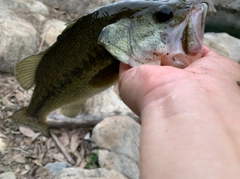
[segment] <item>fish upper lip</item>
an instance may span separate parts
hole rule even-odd
[[[206,3],[203,3],[199,4],[194,4],[191,9],[190,13],[186,18],[186,22],[187,20],[186,26],[183,32],[183,35],[185,32],[187,39],[186,37],[183,41],[182,39],[182,46],[186,54],[194,55],[200,51],[202,46],[203,37],[205,20],[206,19],[207,9],[208,7]],[[193,44],[191,42],[191,38],[193,38],[192,40],[196,42],[197,43]]]

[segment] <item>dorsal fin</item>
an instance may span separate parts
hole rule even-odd
[[[18,62],[16,66],[15,73],[17,81],[19,82],[22,88],[26,89],[26,90],[31,88],[34,85],[35,81],[34,83],[36,68],[37,70],[38,65],[40,62],[46,51],[42,52],[37,55],[34,55],[27,57],[24,59]]]
[[[76,19],[67,23],[66,24],[67,27],[61,32],[63,33],[70,29],[79,19]]]

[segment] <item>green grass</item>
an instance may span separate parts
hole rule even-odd
[[[88,156],[87,160],[87,164],[86,169],[92,169],[99,168],[100,167],[98,161],[98,154],[96,153],[92,153]]]

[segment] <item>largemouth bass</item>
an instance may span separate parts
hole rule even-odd
[[[137,65],[150,63],[155,64],[170,65],[183,68],[200,56],[202,47],[203,32],[207,6],[203,3],[187,3],[184,1],[175,0],[163,1],[148,1],[140,0],[138,1],[123,1],[107,5],[99,8],[75,21],[71,22],[65,30],[58,36],[57,40],[52,46],[42,53],[28,57],[20,61],[16,67],[16,77],[21,86],[26,90],[35,85],[34,91],[29,106],[16,111],[12,116],[14,122],[36,128],[45,135],[48,135],[48,129],[46,123],[46,119],[49,113],[61,107],[62,114],[72,117],[76,116],[80,111],[81,106],[84,101],[90,97],[104,90],[114,84],[118,79],[119,66],[120,60],[133,66]]]

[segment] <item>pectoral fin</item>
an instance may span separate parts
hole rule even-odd
[[[18,62],[18,63],[16,66],[15,73],[17,81],[20,83],[21,87],[22,87],[27,90],[28,89],[29,89],[33,86],[35,82],[34,82],[36,70],[41,60],[45,53],[46,52],[43,52],[37,55],[30,56]]]
[[[68,117],[73,118],[77,116],[81,111],[82,105],[83,107],[83,102],[81,102],[83,101],[79,102],[69,105],[66,106],[61,108],[60,112],[64,115]]]

